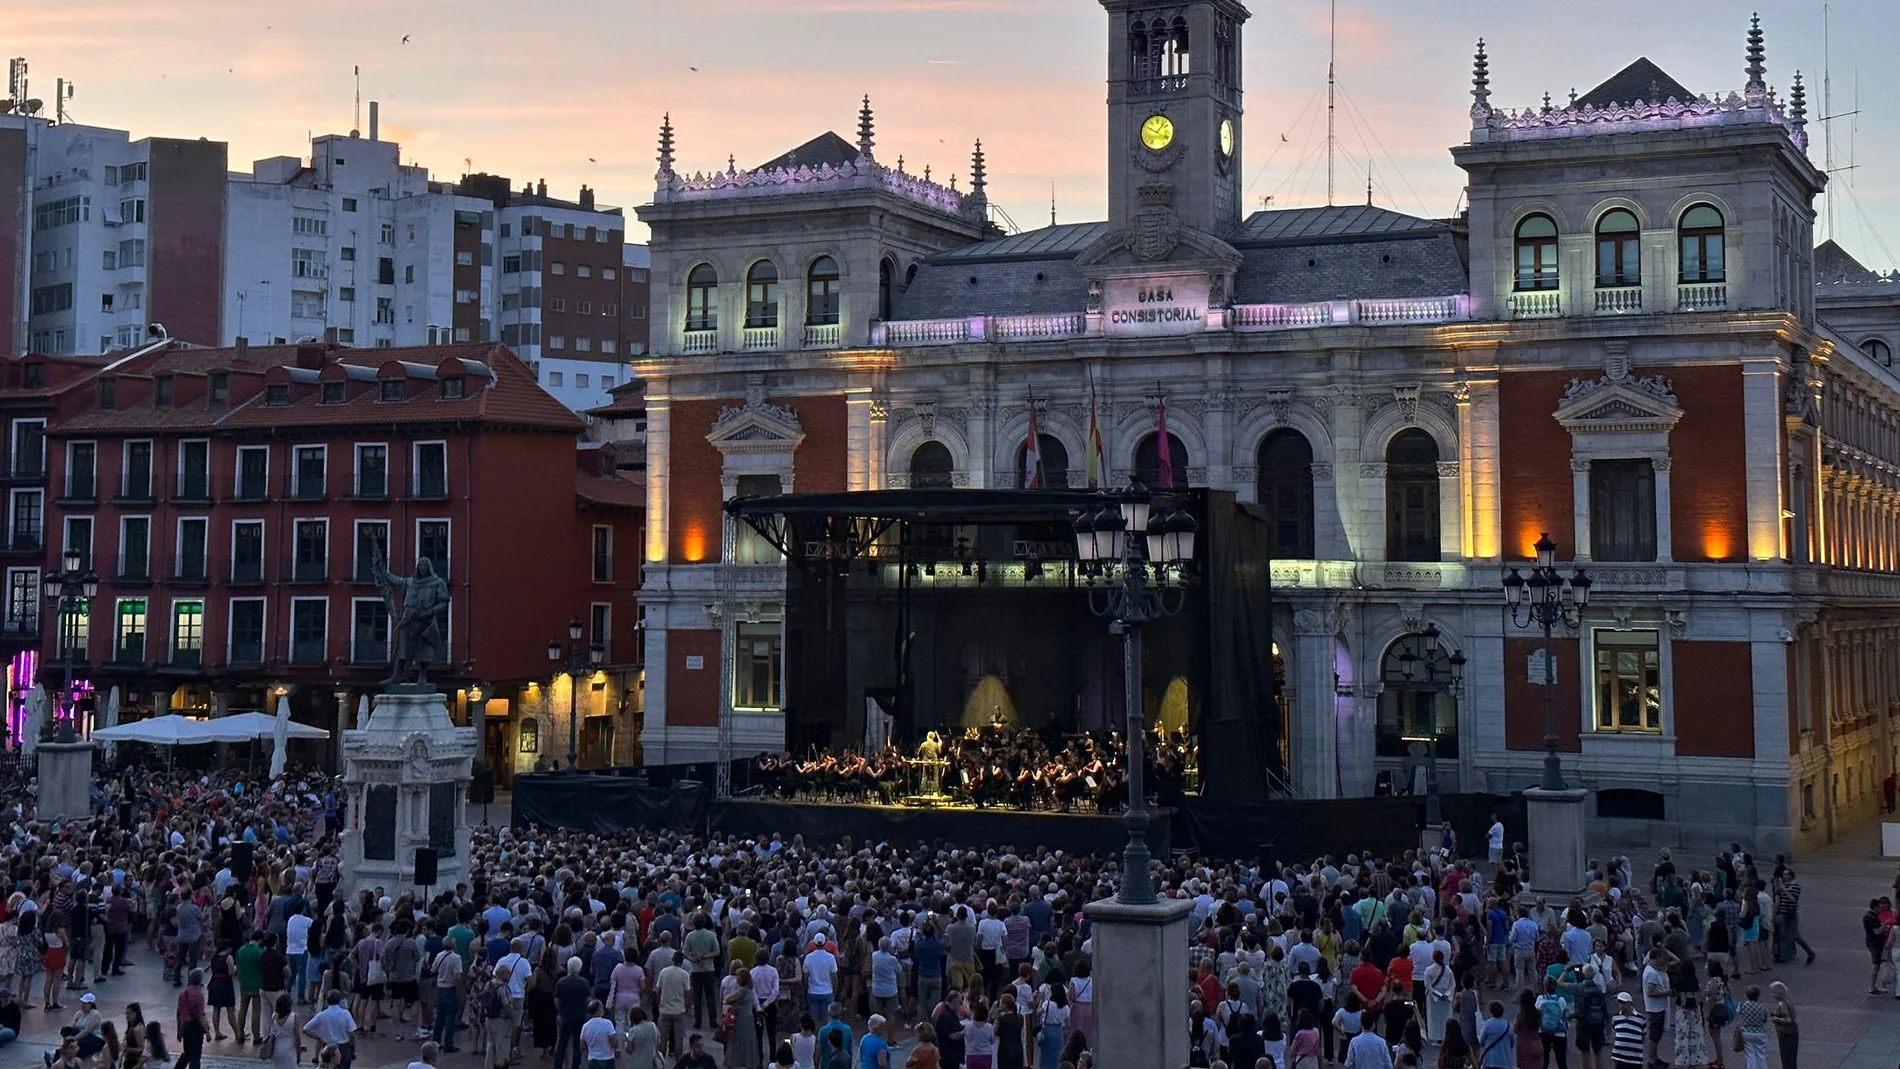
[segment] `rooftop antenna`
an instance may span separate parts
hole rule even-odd
[[[1053,181],[1051,187],[1050,214],[1050,224],[1052,227],[1057,225],[1056,212],[1056,187]]]
[[[17,108],[28,98],[28,63],[25,57],[12,57],[9,61],[9,87],[8,96]]]
[[[1837,171],[1847,171],[1855,168],[1852,164],[1838,168],[1834,167],[1834,148],[1836,137],[1833,131],[1832,119],[1853,117],[1859,113],[1858,108],[1839,113],[1833,112],[1831,104],[1831,74],[1829,25],[1830,5],[1823,4],[1823,55],[1822,116],[1820,120],[1825,134],[1823,172],[1829,179],[1823,195],[1826,214],[1824,240],[1832,240],[1834,236],[1835,211],[1833,179]]]
[[[55,102],[56,122],[63,124],[68,120],[66,105],[74,95],[74,84],[64,78],[56,79],[56,98]]]
[[[360,65],[353,65],[354,91],[354,103],[352,131],[360,131],[362,127],[361,118],[362,102],[360,80]]]
[[[1366,188],[1366,206],[1373,206],[1373,163],[1369,158]]]
[[[1337,36],[1337,0],[1331,0],[1329,30],[1329,56],[1327,80],[1327,203],[1330,207],[1334,203],[1336,138],[1335,133],[1335,71]]]

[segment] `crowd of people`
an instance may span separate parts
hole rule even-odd
[[[19,1033],[21,1010],[69,1015],[59,1069],[196,1069],[208,1043],[238,1043],[274,1066],[352,1066],[358,1042],[375,1035],[417,1044],[415,1061],[500,1069],[533,1061],[593,1069],[1087,1069],[1097,1037],[1089,902],[1117,889],[1115,858],[862,843],[475,828],[465,882],[423,898],[405,887],[346,891],[337,850],[335,796],[322,776],[267,783],[236,776],[124,772],[101,782],[98,819],[57,829],[32,821],[29,799],[0,815],[0,1045]],[[1750,1069],[1764,1069],[1771,1044],[1785,1069],[1798,1066],[1799,1025],[1786,989],[1757,976],[1799,956],[1800,881],[1780,860],[1764,871],[1738,846],[1699,870],[1679,868],[1666,850],[1640,879],[1627,857],[1592,865],[1587,896],[1571,902],[1528,901],[1497,824],[1482,862],[1424,850],[1384,859],[1348,854],[1280,868],[1179,857],[1157,861],[1158,887],[1189,903],[1190,975],[1180,978],[1191,1065],[1240,1069],[1372,1069],[1433,1063],[1442,1069],[1718,1065],[1726,1049]],[[137,947],[144,967],[161,968],[177,994],[173,1007],[128,1005],[120,1021],[101,1013],[94,992],[117,982]],[[1883,989],[1882,962],[1900,961],[1890,904],[1869,906],[1870,988]]]

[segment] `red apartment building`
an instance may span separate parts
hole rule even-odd
[[[268,709],[285,693],[297,719],[337,731],[387,672],[392,649],[388,609],[372,579],[375,561],[405,575],[428,558],[451,585],[447,663],[433,670],[460,721],[479,716],[490,757],[503,780],[544,753],[564,758],[569,681],[551,666],[546,644],[581,619],[585,644],[602,647],[601,665],[576,694],[584,765],[624,762],[637,749],[640,644],[635,633],[643,486],[616,473],[612,448],[575,442],[582,422],[535,383],[533,373],[505,347],[490,343],[370,351],[314,345],[209,349],[167,340],[71,375],[43,356],[13,362],[0,403],[19,411],[9,443],[30,443],[28,402],[42,397],[46,494],[39,566],[56,567],[69,545],[102,580],[89,612],[61,619],[39,613],[44,680],[62,680],[70,657],[80,698],[120,687],[125,719],[168,711]],[[16,587],[30,592],[38,574],[23,563],[8,570],[10,627]],[[10,547],[26,531],[17,518],[9,521]],[[9,471],[33,458],[17,448]]]

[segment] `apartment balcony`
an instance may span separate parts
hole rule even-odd
[[[1599,286],[1594,293],[1594,310],[1596,315],[1613,315],[1636,314],[1643,312],[1642,288],[1638,286]]]
[[[1684,312],[1713,311],[1726,309],[1728,305],[1726,284],[1722,282],[1715,283],[1685,283],[1678,286],[1678,309]]]
[[[231,574],[231,585],[261,585],[264,581],[264,568],[261,561],[238,561],[233,563]]]
[[[291,570],[291,582],[303,584],[320,584],[328,581],[327,561],[296,561]]]
[[[261,640],[232,640],[227,661],[229,667],[256,668],[263,666],[263,646]]]
[[[1536,319],[1561,317],[1564,313],[1560,291],[1553,289],[1517,291],[1510,294],[1508,300],[1508,311],[1512,319]]]
[[[807,324],[803,329],[803,348],[836,348],[841,344],[842,334],[841,325],[837,323],[827,324]]]
[[[741,330],[741,350],[750,352],[776,350],[779,346],[780,331],[777,326],[759,327],[747,327]]]
[[[40,553],[44,548],[44,541],[42,535],[36,531],[17,531],[12,533],[6,544],[6,551],[16,553]]]
[[[709,329],[701,330],[689,329],[682,334],[681,352],[685,355],[703,355],[717,352],[717,331]]]
[[[352,643],[351,652],[351,664],[356,666],[373,667],[388,666],[390,659],[390,646],[387,641],[357,640]]]
[[[289,660],[292,665],[307,666],[321,665],[325,663],[327,651],[325,642],[320,639],[292,641]]]

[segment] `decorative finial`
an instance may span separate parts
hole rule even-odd
[[[900,154],[897,161],[897,170],[900,174],[904,172],[904,157]]]
[[[1552,110],[1551,103],[1551,94],[1547,91],[1543,94],[1542,107],[1542,112],[1547,113]]]
[[[1577,100],[1577,91],[1574,86],[1569,89],[1567,108],[1574,108]]]
[[[670,121],[670,113],[665,113],[659,136],[659,153],[658,158],[661,174],[673,174],[674,150],[674,133]]]
[[[732,154],[729,154],[728,163],[728,173],[732,174],[736,173],[736,156]]]
[[[1484,41],[1481,37],[1477,42],[1473,68],[1473,88],[1474,108],[1489,110],[1489,93],[1488,62]]]
[[[872,109],[868,95],[864,96],[859,118],[858,137],[858,148],[861,155],[868,159],[872,158],[874,141],[874,122]]]
[[[1755,13],[1751,18],[1751,24],[1747,39],[1747,62],[1746,72],[1748,76],[1745,91],[1752,93],[1765,93],[1765,49],[1759,14]]]
[[[957,189],[957,176],[953,173],[949,181],[949,186],[953,191]]]
[[[1796,145],[1805,148],[1806,142],[1805,128],[1806,122],[1806,113],[1805,92],[1801,72],[1797,70],[1794,74],[1789,97],[1788,119],[1792,135]]]
[[[980,139],[977,138],[972,156],[971,187],[972,196],[981,197],[986,197],[986,178],[985,159]]]
[[[926,164],[923,177],[926,182],[931,181],[931,168],[929,164]]]

